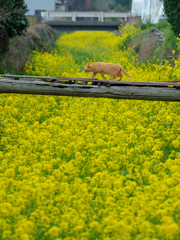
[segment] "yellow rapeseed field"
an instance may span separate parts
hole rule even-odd
[[[0,239],[17,240],[94,240],[98,239],[105,240],[168,240],[180,239],[180,104],[171,102],[159,102],[68,97],[2,94],[0,100],[0,227]],[[137,35],[141,30],[129,25],[120,29],[121,37],[117,34],[106,32],[76,32],[69,34],[64,34],[57,40],[57,48],[50,53],[33,52],[30,61],[26,65],[26,74],[53,76],[90,77],[91,73],[85,74],[83,70],[86,64],[95,61],[120,63],[128,73],[134,76],[133,81],[161,81],[180,78],[180,60],[175,61],[176,65],[173,69],[167,64],[163,65],[146,63],[142,65],[138,60],[138,56],[132,56],[132,51],[125,46],[126,39]],[[129,80],[125,75],[123,80]]]

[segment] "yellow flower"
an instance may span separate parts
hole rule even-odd
[[[21,236],[20,234],[20,239],[23,240],[29,240],[29,238],[28,234],[22,234]]]
[[[53,236],[54,237],[58,237],[60,232],[60,228],[56,226],[51,227],[48,231],[49,235]]]
[[[180,143],[179,140],[174,140],[173,142],[172,140],[172,144],[175,148],[179,148],[180,147]]]
[[[167,116],[166,119],[168,122],[172,122],[172,117],[171,116]]]
[[[15,174],[15,172],[13,168],[11,168],[7,169],[4,173],[4,176],[10,178],[14,178]]]
[[[99,222],[95,221],[94,221],[90,224],[90,228],[95,229],[97,232],[101,232],[101,226]]]
[[[116,99],[96,98],[81,98],[75,97],[5,94],[1,94],[0,103],[0,132],[1,136],[0,163],[0,230],[4,239],[33,239],[40,235],[50,239],[83,240],[90,238],[113,239],[145,239],[176,239],[180,234],[178,223],[180,217],[180,168],[179,137],[180,107],[179,103],[173,102],[121,100]],[[47,53],[33,52],[30,60],[26,65],[26,74],[72,77],[85,77],[83,70],[86,64],[100,61],[117,63],[123,66],[127,72],[134,76],[134,81],[163,81],[179,79],[180,75],[180,59],[177,55],[173,69],[167,61],[165,65],[151,64],[149,60],[145,65],[138,60],[139,56],[124,43],[138,34],[142,31],[134,25],[126,25],[119,28],[121,38],[118,33],[81,31],[63,35],[56,41],[57,49]],[[180,49],[180,39],[178,38],[178,49]],[[124,76],[123,80],[130,80]],[[15,228],[15,232],[10,231]]]

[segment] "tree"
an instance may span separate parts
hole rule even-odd
[[[167,20],[171,25],[172,29],[176,35],[177,37],[180,33],[180,0],[161,0],[164,4],[164,12],[167,18]]]
[[[96,8],[95,9],[99,11],[108,11],[109,10],[109,6],[108,6],[111,2],[113,0],[97,0],[96,3]]]
[[[131,5],[132,1],[130,0],[113,0],[110,4],[109,2],[109,6],[110,10],[122,11],[131,9]]]
[[[100,11],[111,10],[123,11],[126,10],[131,9],[131,6],[132,0],[67,0],[70,5],[72,6],[72,10],[96,10]]]
[[[0,0],[0,26],[1,30],[5,31],[9,38],[12,38],[18,35],[22,35],[25,29],[26,30],[28,28],[29,24],[27,17],[25,15],[26,12],[28,12],[27,6],[24,1],[25,0],[9,0],[3,1],[5,0]]]
[[[86,0],[85,3],[85,10],[95,10],[96,6],[96,0]]]
[[[95,9],[96,1],[97,0],[68,0],[68,3],[71,4],[71,5],[74,11],[75,10],[93,10]]]

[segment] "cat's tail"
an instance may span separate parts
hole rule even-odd
[[[120,64],[121,71],[128,77],[131,78],[133,78],[133,76],[129,75]]]

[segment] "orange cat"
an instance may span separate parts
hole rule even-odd
[[[116,64],[112,63],[95,62],[90,65],[89,64],[87,65],[86,66],[84,71],[87,72],[93,72],[92,77],[90,78],[94,78],[97,73],[100,73],[105,80],[107,78],[103,75],[105,74],[109,74],[113,76],[109,80],[113,79],[117,77],[121,77],[117,80],[120,82],[123,76],[121,72],[121,71],[127,76],[130,78],[132,78],[132,76],[127,73],[123,68],[121,65]]]

